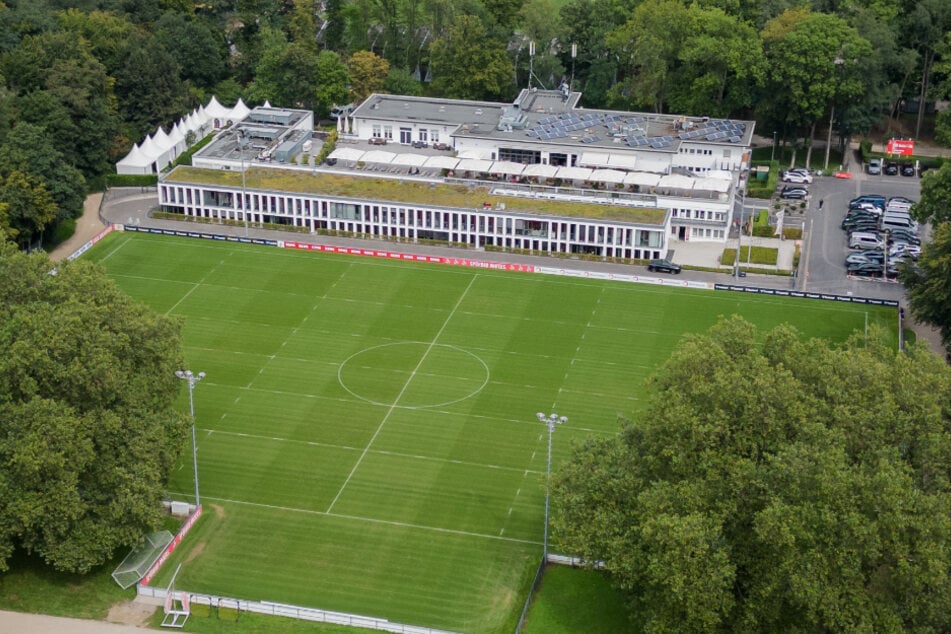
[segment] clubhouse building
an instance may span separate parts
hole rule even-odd
[[[677,241],[724,241],[729,233],[736,193],[748,168],[753,122],[584,109],[577,106],[580,93],[526,89],[510,104],[373,94],[352,112],[339,118],[337,145],[321,165],[314,164],[321,142],[312,138],[311,112],[259,106],[218,133],[213,141],[193,156],[193,167],[177,167],[159,180],[159,198],[163,211],[214,220],[291,225],[301,231],[494,248],[633,259],[663,258]]]

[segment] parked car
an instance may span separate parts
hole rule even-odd
[[[883,207],[875,203],[869,202],[859,202],[854,204],[850,205],[850,210],[864,210],[879,214],[883,213]]]
[[[851,264],[881,263],[883,258],[876,259],[869,257],[869,255],[876,252],[868,251],[870,252],[852,252],[847,256],[845,261],[847,266]]]
[[[883,159],[878,158],[874,158],[869,161],[867,169],[868,174],[873,175],[878,175],[882,173]]]
[[[886,201],[886,197],[881,195],[871,194],[866,194],[852,199],[848,202],[850,207],[858,203],[866,202],[884,208]]]
[[[662,272],[666,273],[679,274],[682,270],[681,266],[666,259],[652,259],[648,265],[648,271],[655,272]]]
[[[795,187],[785,186],[780,192],[780,198],[785,199],[805,199],[808,195],[808,190],[801,187]]]
[[[898,163],[894,162],[890,162],[884,165],[884,174],[889,175],[898,175],[899,171],[899,167]]]
[[[916,176],[916,171],[913,163],[905,163],[901,165],[901,176],[912,177]]]
[[[889,242],[893,244],[900,243],[905,243],[911,245],[920,246],[921,240],[916,235],[907,232],[893,231],[894,232],[889,232],[888,237]]]
[[[885,242],[876,233],[870,232],[855,232],[849,235],[849,249],[876,249],[880,250],[884,248]]]
[[[801,184],[811,184],[813,181],[813,177],[807,173],[797,170],[789,170],[783,173],[782,180],[785,182]]]
[[[917,260],[921,253],[921,249],[920,245],[912,244],[904,242],[893,243],[889,251],[889,256],[894,257],[900,255],[904,255],[916,260]]]
[[[909,207],[915,204],[916,201],[906,197],[899,196],[895,196],[888,199],[888,203],[894,203],[905,204],[909,206]]]

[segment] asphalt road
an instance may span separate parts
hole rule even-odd
[[[893,299],[902,299],[903,289],[899,283],[876,280],[849,280],[845,273],[844,259],[848,251],[847,234],[840,227],[841,221],[848,209],[848,201],[862,194],[880,194],[887,197],[902,196],[917,200],[920,194],[920,181],[917,177],[887,176],[874,176],[862,174],[849,179],[838,179],[830,177],[817,177],[813,184],[809,186],[810,198],[805,217],[805,236],[803,254],[806,264],[799,286],[809,291],[870,296]],[[818,209],[820,199],[824,202],[822,210]]]

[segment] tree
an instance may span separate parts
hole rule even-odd
[[[398,95],[417,96],[421,96],[423,92],[422,86],[409,71],[399,68],[391,68],[384,83],[383,89],[389,93]]]
[[[162,500],[166,481],[187,439],[188,420],[175,411],[173,403],[180,386],[173,373],[182,362],[181,322],[155,313],[127,297],[94,265],[82,261],[54,264],[44,255],[18,253],[9,245],[0,245],[0,427],[4,432],[0,437],[0,570],[6,570],[11,554],[18,548],[37,555],[57,569],[83,573],[108,560],[118,547],[134,545],[144,532],[160,526],[163,517]]]
[[[329,51],[322,51],[317,55],[316,64],[318,83],[316,90],[316,100],[314,108],[321,116],[325,116],[329,112],[333,105],[346,103],[349,97],[348,87],[349,77],[347,67],[336,53]]]
[[[837,101],[846,101],[865,92],[865,85],[857,62],[872,53],[870,44],[840,18],[832,15],[811,13],[807,8],[787,11],[767,23],[762,34],[765,52],[770,70],[764,94],[760,97],[768,119],[781,131],[784,138],[803,136],[810,140],[814,138],[816,125]],[[811,144],[808,145],[807,165],[811,156]]]
[[[180,70],[182,80],[187,81],[202,89],[210,89],[227,76],[227,46],[222,32],[211,23],[201,19],[189,18],[179,13],[166,13],[155,23],[155,41],[163,47],[177,63]]]
[[[391,67],[387,61],[368,51],[357,51],[351,57],[348,63],[351,90],[354,100],[359,103],[366,99],[370,94],[381,91]]]
[[[940,169],[928,171],[921,179],[921,190],[918,202],[912,207],[911,212],[914,218],[921,223],[931,223],[936,226],[951,221],[951,164],[945,162]]]
[[[722,321],[705,334],[687,336],[648,386],[651,395],[647,409],[615,437],[587,440],[553,479],[554,512],[553,533],[562,548],[589,561],[602,560],[613,581],[630,596],[635,632],[935,632],[948,630],[951,556],[945,546],[951,536],[951,430],[947,405],[951,392],[951,369],[922,346],[900,351],[876,328],[837,347],[820,340],[804,340],[787,325],[760,335],[754,326],[737,317]]]
[[[55,217],[60,220],[81,216],[85,195],[85,178],[66,158],[54,144],[54,136],[49,129],[21,121],[8,135],[6,142],[0,148],[0,174],[7,175],[15,171],[30,175],[36,178],[50,195],[56,206]]]
[[[901,272],[901,279],[906,289],[912,313],[917,320],[931,325],[940,331],[943,345],[951,353],[951,222],[944,221],[935,225],[929,242],[924,245],[917,266],[904,268]],[[932,207],[931,203],[925,201],[925,187],[930,180],[941,184],[941,189],[948,191],[951,180],[951,167],[947,164],[936,174],[927,174],[922,180],[922,200],[913,208],[918,214],[927,213],[922,211],[922,204]],[[937,201],[934,218],[939,214],[947,219],[949,213],[948,199]],[[939,191],[939,187],[932,187],[928,189],[932,193]]]
[[[119,110],[123,120],[132,131],[131,138],[141,138],[155,131],[157,125],[173,123],[185,110],[185,91],[179,75],[181,69],[170,53],[156,41],[155,37],[139,37],[130,41],[125,51],[125,63],[115,74],[115,89],[119,102]]]
[[[4,231],[21,246],[25,247],[34,243],[37,236],[57,218],[57,207],[42,181],[32,175],[15,170],[0,179],[0,202],[6,206],[5,219],[7,223]]]
[[[447,34],[434,42],[431,51],[431,59],[434,79],[433,88],[445,97],[465,99],[497,99],[507,97],[511,92],[512,65],[502,46],[487,37],[486,29],[475,15],[463,15],[450,28]]]

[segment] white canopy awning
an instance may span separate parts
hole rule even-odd
[[[166,150],[174,144],[165,132],[162,126],[159,126],[153,136],[153,141],[157,147],[163,151]]]
[[[662,174],[667,174],[670,164],[669,160],[647,158],[645,157],[640,157],[637,162],[637,171],[650,172]]]
[[[492,165],[492,161],[476,159],[463,159],[459,161],[456,169],[460,171],[481,172],[489,172]]]
[[[134,144],[129,153],[122,159],[117,162],[117,165],[122,165],[131,167],[136,166],[149,166],[152,161],[149,157],[145,156],[137,144]]]
[[[352,148],[345,148],[337,148],[331,152],[328,158],[347,161],[360,161],[365,151]]]
[[[438,169],[455,169],[457,165],[460,161],[457,158],[441,155],[427,157],[423,167]]]
[[[372,150],[364,153],[360,160],[367,163],[382,164],[389,164],[394,160],[395,153],[381,150]]]
[[[525,168],[522,173],[523,176],[529,176],[547,178],[551,178],[555,176],[558,170],[558,168],[551,165],[542,164],[533,164],[525,166]]]
[[[395,165],[402,165],[416,167],[423,166],[428,158],[427,156],[410,153],[397,153],[391,163]]]
[[[643,172],[630,172],[625,175],[624,183],[630,185],[634,185],[650,187],[658,185],[662,176],[659,174]]]
[[[578,166],[599,167],[608,167],[610,163],[609,162],[610,156],[607,154],[587,152],[583,152],[578,162]]]
[[[591,169],[575,167],[560,167],[557,171],[557,177],[567,180],[579,181],[588,180],[592,172]]]
[[[699,178],[694,181],[693,189],[696,190],[719,192],[723,193],[728,192],[731,185],[731,181],[725,180],[718,178]]]
[[[658,186],[666,188],[680,189],[689,190],[693,189],[695,179],[685,176],[677,174],[672,174],[662,177]]]
[[[492,165],[489,171],[494,174],[501,174],[518,176],[522,174],[526,168],[525,164],[506,161],[495,161]]]
[[[596,169],[591,174],[588,180],[606,183],[623,183],[626,173],[618,170],[610,169]]]
[[[732,181],[733,177],[731,172],[726,170],[710,170],[704,173],[704,178],[711,178],[727,180]]]
[[[639,160],[636,156],[628,154],[610,154],[608,158],[609,160],[609,167],[630,170],[637,169],[637,165]]]
[[[457,157],[461,159],[491,160],[491,152],[488,150],[483,151],[475,149],[467,149],[458,152]]]
[[[162,149],[157,147],[151,136],[146,136],[140,147],[142,154],[151,161],[155,161],[162,153]]]

